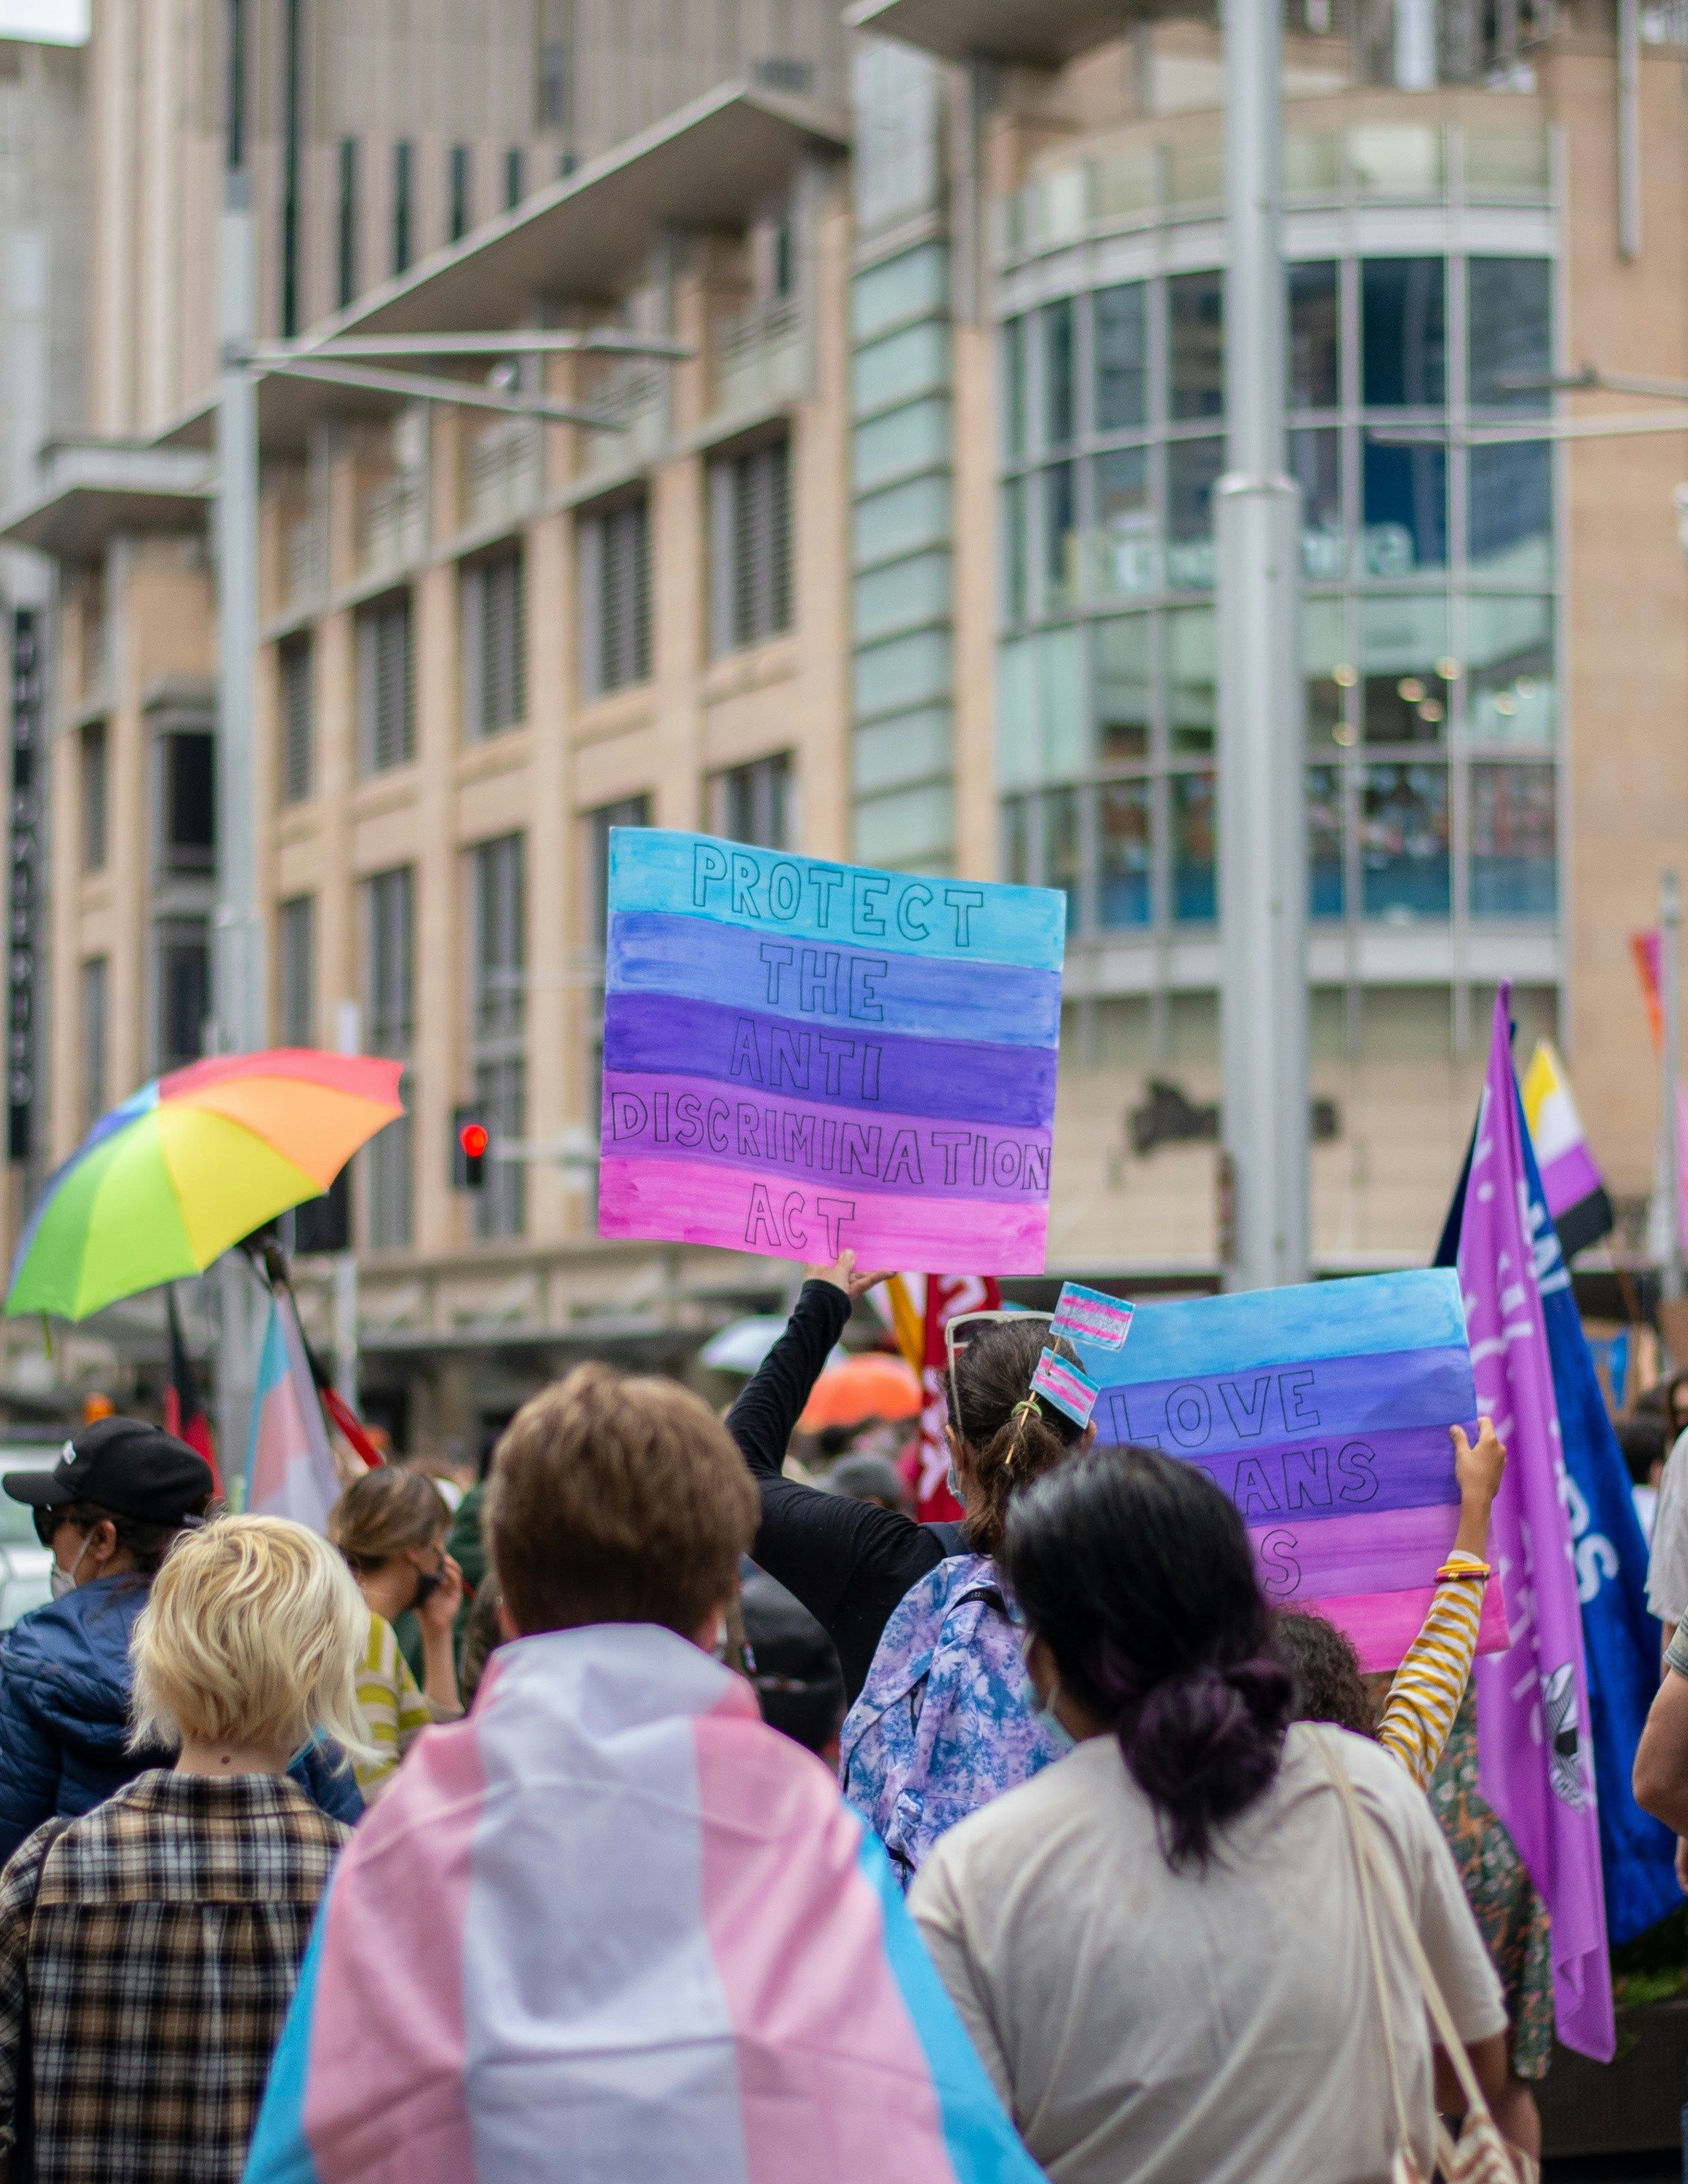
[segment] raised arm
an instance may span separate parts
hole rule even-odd
[[[762,1519],[752,1551],[755,1562],[794,1595],[826,1629],[838,1652],[848,1697],[852,1702],[862,1685],[887,1619],[911,1585],[944,1557],[946,1549],[938,1535],[901,1514],[786,1479],[782,1470],[790,1435],[858,1296],[883,1276],[855,1274],[853,1253],[845,1252],[833,1268],[810,1268],[786,1330],[729,1412],[726,1424],[759,1483]]]

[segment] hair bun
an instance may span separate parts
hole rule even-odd
[[[1281,1663],[1257,1657],[1222,1669],[1203,1663],[1156,1683],[1122,1724],[1118,1735],[1126,1764],[1138,1784],[1167,1817],[1174,1863],[1200,1853],[1215,1826],[1247,1807],[1273,1777],[1293,1703],[1292,1681]]]

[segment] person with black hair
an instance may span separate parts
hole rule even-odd
[[[1486,2095],[1505,2080],[1504,2007],[1445,1842],[1407,1772],[1371,1741],[1291,1720],[1295,1700],[1236,1507],[1201,1470],[1149,1450],[1091,1449],[1050,1469],[1009,1506],[1000,1560],[1024,1627],[1030,1680],[1073,1745],[1069,1755],[950,1830],[922,1865],[909,1903],[952,1997],[1033,2155],[1056,2184],[1301,2184],[1311,2176],[1356,2184],[1388,2177],[1396,2149],[1389,2059],[1394,2054],[1418,2173],[1431,2174],[1434,2064],[1421,1992],[1403,1940],[1380,1915],[1374,1960],[1335,1768],[1355,1791],[1385,1883],[1399,1892]]]
[[[794,1597],[766,1573],[750,1567],[741,1578],[739,1602],[744,1637],[750,1652],[749,1677],[764,1721],[837,1769],[838,1731],[844,1714],[844,1686],[835,1651],[822,1628]]]
[[[9,1497],[33,1507],[37,1535],[54,1555],[51,1601],[22,1616],[0,1644],[0,1864],[44,1820],[85,1814],[144,1770],[161,1763],[158,1751],[130,1747],[131,1638],[164,1558],[181,1533],[202,1524],[215,1485],[209,1465],[186,1443],[146,1421],[109,1415],[76,1434],[54,1468],[6,1474],[0,1484]],[[295,1760],[289,1773],[329,1817],[351,1825],[364,1810],[355,1779],[337,1748],[313,1742]]]

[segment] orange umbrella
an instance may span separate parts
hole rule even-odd
[[[814,1432],[827,1427],[851,1427],[872,1419],[903,1420],[916,1418],[922,1406],[919,1379],[902,1359],[876,1352],[858,1354],[822,1373],[799,1419],[799,1429]]]

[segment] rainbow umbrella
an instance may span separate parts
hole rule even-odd
[[[47,1184],[24,1232],[14,1261],[5,1313],[45,1312],[78,1321],[120,1297],[202,1271],[226,1250],[283,1210],[323,1194],[354,1150],[404,1110],[398,1094],[402,1063],[298,1048],[207,1059],[149,1083],[102,1118]]]

